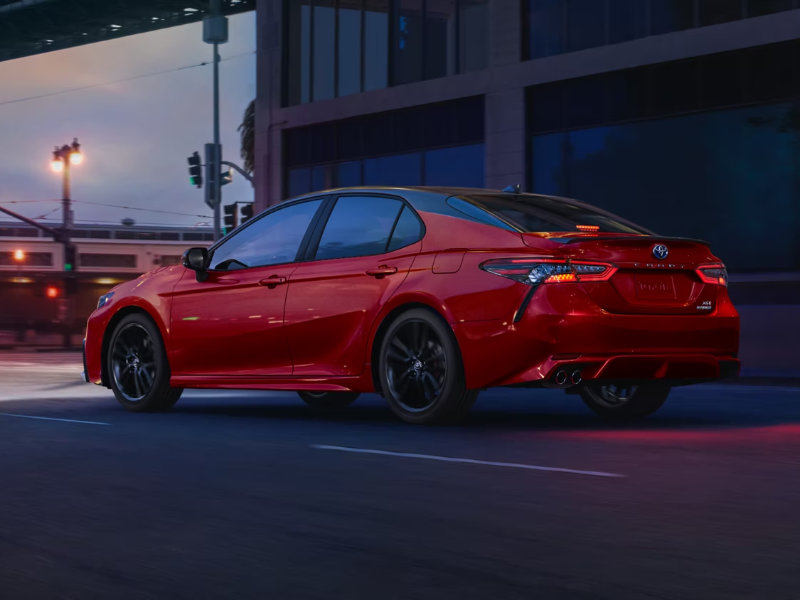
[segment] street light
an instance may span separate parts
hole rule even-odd
[[[64,250],[64,285],[66,292],[64,311],[65,315],[64,340],[65,347],[70,347],[70,336],[71,298],[74,288],[75,276],[74,272],[77,267],[75,247],[71,243],[70,234],[73,224],[73,214],[71,208],[70,185],[70,166],[81,164],[83,157],[77,138],[73,138],[72,144],[65,144],[60,147],[56,146],[53,152],[51,167],[55,173],[62,173],[62,194],[63,222],[59,238]]]
[[[69,233],[73,224],[73,217],[71,208],[70,185],[70,166],[82,164],[83,159],[83,155],[81,151],[81,146],[75,137],[71,144],[65,144],[60,147],[56,146],[53,152],[51,163],[51,167],[55,173],[62,173],[62,198],[63,216],[62,223],[63,235],[62,242],[66,248],[69,244]]]
[[[60,173],[68,171],[69,164],[76,165],[81,164],[83,158],[77,138],[74,138],[71,145],[66,144],[60,147],[56,146],[53,152],[53,156],[51,162],[51,167],[54,172]]]

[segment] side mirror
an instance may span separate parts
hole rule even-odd
[[[197,281],[202,283],[207,277],[207,272],[210,262],[210,256],[207,249],[202,247],[194,247],[186,250],[182,257],[182,262],[183,266],[196,272]]]

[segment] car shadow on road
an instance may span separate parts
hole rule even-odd
[[[800,411],[776,414],[765,411],[727,409],[722,411],[712,407],[700,407],[683,403],[673,406],[666,405],[660,412],[645,419],[627,423],[605,421],[596,416],[579,402],[546,402],[507,406],[493,406],[491,402],[479,403],[461,422],[454,424],[421,426],[425,429],[440,429],[477,432],[484,430],[527,431],[629,431],[647,432],[719,430],[746,427],[759,427],[800,424]],[[241,399],[220,400],[212,397],[177,404],[169,414],[176,416],[206,416],[218,418],[250,419],[318,423],[337,423],[353,425],[373,425],[399,427],[410,427],[394,416],[386,404],[378,397],[359,400],[347,408],[335,410],[314,409],[287,398]]]

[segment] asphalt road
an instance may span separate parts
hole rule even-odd
[[[705,385],[676,389],[659,414],[636,426],[604,426],[576,398],[556,391],[496,390],[483,393],[466,423],[455,427],[418,427],[396,422],[378,396],[363,396],[350,409],[335,415],[316,414],[291,393],[189,391],[170,413],[141,415],[123,412],[109,391],[78,381],[79,358],[73,355],[0,355],[0,598],[314,598],[381,599],[718,598],[799,599],[800,588],[800,388],[787,385]]]

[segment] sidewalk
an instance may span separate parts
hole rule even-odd
[[[5,351],[19,351],[41,352],[54,351],[72,351],[81,352],[82,346],[83,334],[76,333],[70,334],[70,345],[67,349],[64,345],[64,337],[62,333],[35,333],[31,331],[27,332],[21,339],[17,332],[5,330],[0,330],[0,352]]]

